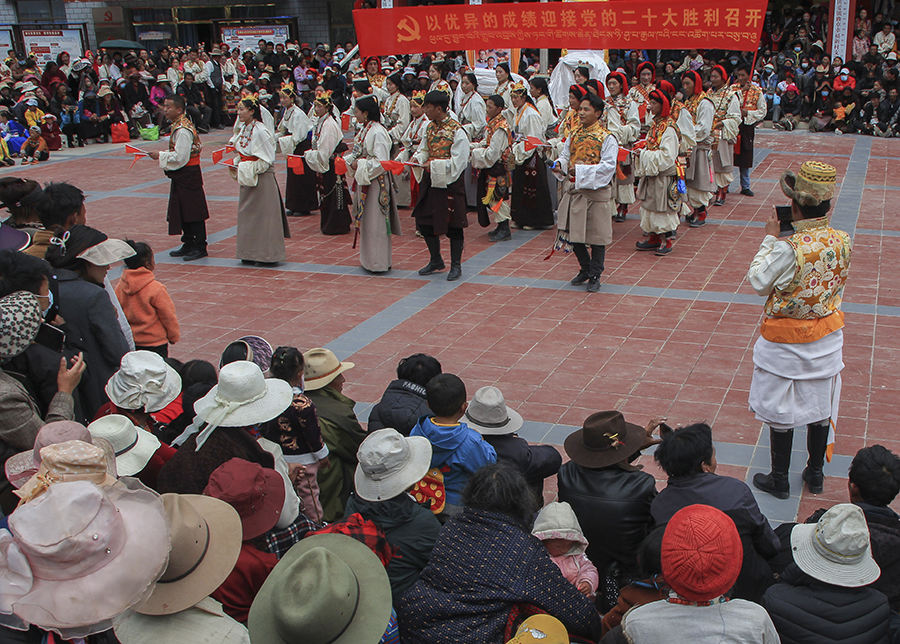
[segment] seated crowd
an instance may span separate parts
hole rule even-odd
[[[900,491],[900,458],[878,444],[859,450],[850,466],[847,502],[819,510],[804,522],[772,528],[745,482],[718,473],[713,428],[702,422],[672,429],[659,417],[640,427],[615,410],[594,412],[564,442],[565,457],[553,446],[530,444],[518,434],[525,422],[494,385],[471,392],[433,357],[420,353],[404,358],[365,425],[343,388],[355,365],[322,348],[271,347],[261,336],[243,336],[224,346],[218,363],[168,358],[168,345],[180,340],[174,305],[153,274],[152,251],[145,244],[112,239],[88,226],[83,194],[71,185],[50,184],[11,216],[47,232],[43,245],[17,251],[13,227],[0,228],[0,272],[0,441],[4,465],[0,490],[0,642],[152,643],[219,642],[355,644],[456,642],[557,644],[573,642],[851,642],[862,644],[900,641],[900,517],[889,507]],[[639,462],[648,449],[668,478],[662,490]],[[128,271],[113,290],[106,276],[110,265],[124,259]],[[544,482],[556,475],[559,499],[547,503]]]

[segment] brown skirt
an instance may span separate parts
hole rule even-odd
[[[258,176],[258,183],[256,187],[240,186],[240,192],[237,218],[236,259],[272,263],[286,260],[285,238],[290,238],[290,232],[274,170],[271,166],[267,171]]]
[[[199,165],[194,166],[185,166],[177,170],[165,172],[166,176],[171,179],[170,191],[167,214],[168,228],[168,235],[178,235],[182,233],[182,222],[192,223],[209,220],[209,213],[203,185],[202,173]]]

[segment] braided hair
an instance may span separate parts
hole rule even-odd
[[[299,373],[303,371],[305,362],[302,354],[297,348],[285,346],[280,346],[274,352],[271,361],[270,371],[273,377],[288,381],[292,379]]]

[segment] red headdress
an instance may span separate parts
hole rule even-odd
[[[662,80],[657,83],[658,88],[663,90],[670,97],[674,97],[675,93],[675,89],[674,85],[670,82],[666,80]]]
[[[569,93],[576,96],[580,100],[586,97],[588,93],[587,89],[583,86],[579,84],[574,84],[569,87]]]
[[[724,66],[720,65],[715,65],[711,71],[718,71],[724,80],[727,82],[729,75]]]
[[[695,82],[694,94],[700,94],[703,90],[703,83],[702,78],[698,72],[691,70],[683,74],[682,78],[689,77]]]
[[[597,79],[589,79],[584,85],[589,88],[593,88],[601,99],[605,99],[605,89],[604,85],[600,83]]]
[[[650,92],[649,99],[659,102],[662,106],[662,110],[659,116],[665,117],[669,116],[671,112],[670,103],[670,99],[666,92],[659,89],[657,89]]]
[[[606,78],[607,86],[610,79],[616,79],[620,84],[620,90],[622,93],[626,93],[628,89],[628,82],[627,78],[624,73],[618,71],[614,71],[609,73]]]
[[[640,78],[640,75],[644,69],[648,69],[652,72],[652,77],[651,82],[655,82],[656,74],[656,69],[654,64],[648,61],[645,61],[638,65],[637,72],[638,78]]]

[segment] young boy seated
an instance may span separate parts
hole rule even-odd
[[[47,144],[41,135],[41,128],[38,126],[32,126],[29,130],[29,137],[22,146],[21,150],[21,154],[23,158],[22,165],[35,164],[48,159],[49,155]]]
[[[410,436],[423,436],[432,443],[431,468],[441,471],[446,497],[446,503],[438,518],[443,522],[461,511],[461,493],[471,475],[483,466],[496,462],[496,453],[493,447],[482,439],[480,434],[460,421],[467,408],[466,388],[460,378],[452,374],[440,374],[429,381],[426,387],[426,400],[434,415],[422,417],[411,432]]]

